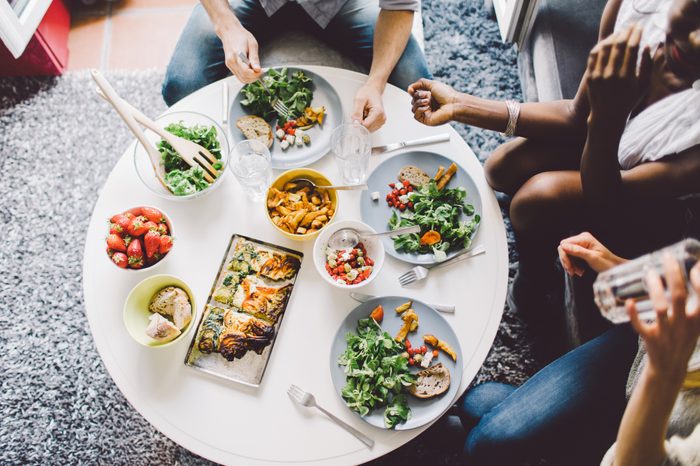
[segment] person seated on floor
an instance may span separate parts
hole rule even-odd
[[[683,456],[690,445],[696,461],[700,452],[699,434],[700,408],[699,372],[685,375],[689,358],[700,335],[700,304],[685,313],[685,284],[678,263],[671,260],[666,266],[674,313],[665,314],[668,307],[659,276],[651,277],[649,289],[659,317],[656,324],[640,323],[633,305],[627,304],[632,324],[618,325],[546,366],[518,388],[501,383],[487,382],[472,389],[459,401],[460,419],[468,433],[463,450],[471,465],[527,464],[544,458],[557,464],[578,465],[598,464],[620,428],[616,448],[607,454],[607,466],[615,455],[614,463],[620,465],[668,464],[660,462],[665,454],[674,461]],[[559,249],[560,261],[569,275],[582,275],[585,269],[578,259],[597,273],[624,262],[588,232],[562,240]],[[626,402],[625,389],[628,378],[634,380],[639,372],[637,362],[638,338],[632,327],[641,335],[648,358],[629,403]],[[700,263],[694,266],[690,275],[693,288],[700,294]],[[678,399],[670,425],[668,416],[684,379],[686,389]],[[687,436],[692,433],[686,441],[674,437],[663,450],[663,434]],[[696,465],[700,462],[671,462],[669,464]]]
[[[382,126],[386,118],[382,101],[382,95],[387,81],[403,89],[419,78],[431,78],[423,53],[411,33],[414,13],[420,6],[420,0],[309,0],[302,2],[283,0],[202,0],[194,9],[180,37],[167,69],[162,91],[164,100],[169,106],[200,88],[232,73],[243,83],[253,82],[263,75],[258,51],[259,45],[267,43],[278,33],[291,29],[308,31],[370,69],[369,78],[355,95],[352,120],[358,120],[372,132]],[[242,60],[241,53],[248,59]]]
[[[415,118],[428,126],[457,121],[518,137],[497,148],[485,162],[486,178],[492,187],[511,196],[510,217],[516,236],[520,261],[518,273],[509,297],[509,303],[536,314],[553,306],[543,295],[562,279],[554,267],[557,240],[573,231],[590,230],[622,253],[632,256],[677,240],[685,224],[686,207],[677,198],[700,191],[700,2],[696,0],[609,0],[602,17],[599,42],[590,53],[587,69],[574,100],[519,104],[514,101],[492,101],[461,93],[440,82],[423,79],[409,86]]]

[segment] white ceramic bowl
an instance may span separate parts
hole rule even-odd
[[[316,269],[323,279],[328,283],[340,289],[355,290],[364,286],[372,282],[380,272],[384,262],[385,256],[385,251],[381,240],[377,238],[373,238],[363,242],[368,255],[374,262],[373,270],[369,277],[365,280],[357,284],[349,285],[336,282],[329,274],[325,268],[326,262],[326,255],[325,251],[330,237],[333,233],[343,228],[353,228],[361,232],[377,232],[364,223],[359,221],[351,220],[343,220],[329,225],[321,231],[315,242],[313,252],[313,258]]]
[[[173,254],[173,250],[175,247],[175,243],[173,233],[173,224],[171,219],[165,211],[161,208],[153,206],[142,205],[140,206],[134,207],[118,212],[114,212],[112,215],[129,212],[135,214],[137,210],[143,207],[151,207],[160,211],[163,215],[169,234],[173,239],[173,244],[170,250],[163,258],[154,264],[145,266],[140,269],[126,268],[123,269],[119,267],[114,263],[109,255],[105,251],[105,257],[115,268],[134,273],[138,273],[146,271],[152,272],[164,262]],[[109,233],[109,220],[108,218],[105,238]],[[144,257],[145,259],[145,246],[142,245]],[[101,245],[105,246],[104,240]]]
[[[162,198],[175,201],[184,201],[199,198],[212,192],[222,184],[222,180],[226,174],[230,149],[225,130],[215,121],[206,115],[196,112],[183,111],[168,113],[154,120],[158,125],[164,127],[172,123],[182,122],[187,126],[200,125],[213,126],[217,132],[217,138],[220,143],[222,168],[214,183],[205,189],[186,196],[176,196],[161,184],[154,171],[147,153],[141,144],[136,142],[134,152],[134,162],[137,175],[144,185],[152,192]],[[145,128],[144,133],[154,146],[161,140],[160,136]]]

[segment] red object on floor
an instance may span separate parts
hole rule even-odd
[[[6,47],[0,41],[0,76],[61,75],[66,66],[68,59],[68,37],[70,26],[70,15],[62,0],[53,0],[37,29],[22,55],[16,60]]]

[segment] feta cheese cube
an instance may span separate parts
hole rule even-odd
[[[280,144],[281,149],[283,150],[287,150],[290,144],[289,143],[285,138]]]
[[[378,201],[380,197],[380,193],[378,192],[372,192],[371,195],[372,200],[376,202]]]
[[[295,136],[291,135],[287,135],[285,139],[288,143],[290,145],[294,145],[295,141]]]
[[[276,134],[275,132],[277,138],[280,140],[282,140],[285,136],[285,132],[280,128],[281,129],[277,129]]]

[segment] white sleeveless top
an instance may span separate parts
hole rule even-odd
[[[681,152],[700,143],[700,89],[691,88],[671,95],[652,104],[627,122],[618,148],[618,158],[621,168],[627,170],[641,163],[655,161]],[[642,25],[644,30],[640,46],[641,51],[648,44],[653,53],[659,45],[665,43],[668,12],[673,0],[624,0],[620,7],[614,29],[616,33],[635,22]]]

